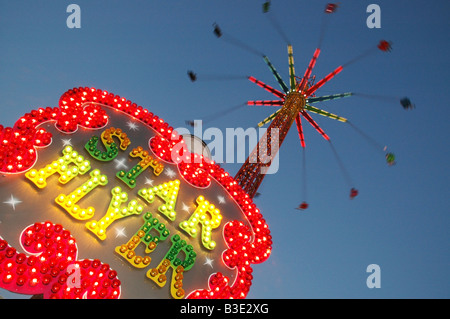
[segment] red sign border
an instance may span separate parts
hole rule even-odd
[[[156,156],[166,162],[177,164],[182,177],[189,183],[200,188],[208,187],[212,178],[220,184],[236,202],[249,222],[250,227],[238,221],[228,222],[223,229],[223,235],[228,247],[222,254],[223,261],[230,269],[237,268],[237,276],[233,282],[219,272],[210,276],[207,289],[194,290],[188,294],[187,299],[241,299],[246,297],[252,283],[252,264],[258,264],[267,260],[271,254],[272,240],[269,228],[261,213],[252,200],[239,185],[222,167],[200,155],[188,153],[184,148],[175,147],[184,142],[181,136],[162,119],[148,110],[124,98],[100,89],[84,87],[67,90],[59,99],[59,108],[46,107],[31,111],[20,118],[12,128],[0,126],[0,172],[6,174],[23,174],[37,162],[37,149],[51,145],[51,133],[38,126],[49,121],[54,121],[57,128],[66,133],[75,133],[79,126],[89,129],[99,129],[107,125],[108,117],[103,107],[106,106],[125,113],[154,130],[158,134],[150,140],[149,147]],[[171,159],[176,158],[177,163]]]

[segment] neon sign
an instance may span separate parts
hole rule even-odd
[[[263,262],[270,256],[272,242],[268,226],[259,210],[249,197],[223,168],[201,155],[188,153],[181,136],[156,115],[124,98],[95,88],[75,88],[64,93],[60,99],[58,108],[40,108],[22,116],[12,128],[0,126],[0,195],[4,198],[0,212],[0,288],[23,294],[41,294],[47,298],[245,298],[251,288],[253,265]]]

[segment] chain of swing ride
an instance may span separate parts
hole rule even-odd
[[[339,4],[332,3],[328,3],[325,8],[325,14],[322,20],[318,47],[304,77],[300,78],[294,77],[300,81],[299,86],[314,87],[315,83],[315,76],[309,76],[320,52],[320,48],[324,39],[328,20],[326,16],[337,11]],[[415,108],[415,106],[407,96],[402,98],[358,93],[346,93],[325,96],[317,99],[317,102],[329,100],[354,95],[366,98],[379,99],[389,102],[400,101],[401,106],[406,110]],[[199,78],[195,72],[189,69],[188,73],[189,79],[193,82],[199,80],[235,80],[247,78],[268,90],[273,89],[261,82],[249,76],[229,75],[203,75]],[[233,45],[264,58],[266,58],[264,54],[241,41],[224,33],[217,23],[213,23],[213,33],[217,38],[221,38]],[[352,123],[345,119],[346,124],[347,123],[359,134],[374,147],[384,153],[387,164],[391,166],[395,164],[395,155],[391,152],[387,152],[387,147],[380,144]],[[301,210],[307,209],[309,205],[306,200],[307,196],[306,177],[306,166],[305,147],[303,137],[303,133],[299,131],[303,149],[302,164],[302,195],[304,199],[296,209]],[[328,139],[333,154],[338,163],[346,181],[350,186],[350,200],[358,195],[358,190],[353,186],[353,182],[347,170],[330,140]],[[267,1],[263,3],[263,13],[266,14],[274,28],[285,42],[289,45],[290,41],[278,22],[274,14],[270,12],[271,1]],[[203,122],[204,124],[227,115],[239,109],[244,105],[255,105],[249,101],[204,117]],[[369,49],[341,66],[338,72],[332,73],[319,84],[321,86],[342,70],[342,68],[350,65],[373,53],[373,48]],[[392,43],[382,39],[375,48],[385,52],[390,52],[392,49]],[[310,109],[310,111],[339,120],[342,118],[322,110],[316,111],[320,109]],[[196,122],[189,120],[185,122],[190,126],[194,126]],[[283,105],[281,104],[265,104],[263,103],[258,105]],[[258,127],[264,124],[268,122],[259,122]],[[316,129],[320,132],[324,132],[317,126]],[[257,191],[255,197],[260,196]]]

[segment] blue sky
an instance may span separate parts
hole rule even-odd
[[[271,229],[274,242],[272,255],[268,261],[254,267],[254,282],[248,298],[450,298],[449,143],[447,88],[449,82],[449,1],[428,2],[416,0],[379,1],[342,1],[337,13],[330,17],[321,53],[314,72],[319,78],[385,39],[393,42],[393,51],[389,53],[378,52],[348,67],[318,92],[323,94],[353,92],[379,96],[375,98],[354,97],[320,104],[322,108],[348,118],[358,127],[397,155],[397,164],[391,168],[386,165],[383,155],[348,125],[312,115],[330,137],[360,194],[356,199],[348,200],[349,187],[327,143],[312,127],[305,125],[307,178],[309,209],[303,212],[294,209],[302,200],[301,148],[295,128],[289,133],[280,151],[280,168],[277,174],[266,177],[260,189],[262,195],[255,200]],[[271,99],[271,95],[244,78],[250,74],[276,88],[277,84],[262,58],[213,36],[212,23],[218,23],[223,31],[267,55],[286,81],[288,77],[286,44],[261,9],[262,1],[217,0],[149,1],[1,1],[0,6],[0,124],[11,127],[19,117],[32,109],[57,105],[60,96],[69,89],[80,86],[96,87],[125,97],[151,110],[175,127],[184,127],[186,119],[200,119],[252,99]],[[325,1],[274,0],[271,10],[293,46],[297,75],[302,75],[318,43]],[[203,126],[220,128],[253,127],[274,110],[267,107],[244,107],[239,111],[214,119]],[[68,29],[66,8],[73,2],[81,7],[81,29]],[[366,8],[373,2],[381,7],[381,29],[368,29]],[[366,266],[377,263],[381,269],[381,289],[368,289]],[[406,95],[416,104],[416,110],[404,111],[397,100]],[[243,76],[235,80],[206,80],[207,76]],[[192,69],[200,76],[197,82],[191,83],[185,73]],[[223,165],[233,175],[239,170],[239,162]]]

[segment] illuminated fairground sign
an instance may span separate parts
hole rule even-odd
[[[244,298],[252,285],[252,265],[264,262],[270,256],[272,243],[269,229],[259,210],[237,183],[222,167],[202,156],[188,152],[183,139],[168,124],[149,111],[122,97],[95,88],[75,88],[63,94],[57,108],[40,108],[22,116],[12,128],[0,126],[0,288],[16,293],[54,298]]]

